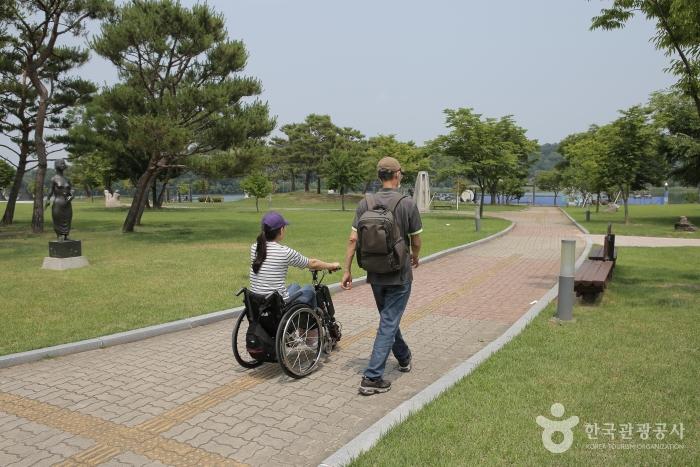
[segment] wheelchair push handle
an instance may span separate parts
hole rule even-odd
[[[336,271],[339,271],[343,268],[339,266],[338,268],[331,271],[332,270],[311,270],[313,283],[314,282],[315,284],[318,280],[318,273],[321,272],[324,274],[321,277],[321,282],[326,273],[331,274]]]

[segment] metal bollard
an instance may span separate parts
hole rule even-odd
[[[475,231],[478,232],[480,231],[481,222],[480,213],[480,205],[478,204],[476,205],[475,214]]]
[[[575,261],[575,250],[576,244],[575,240],[562,240],[561,259],[558,293],[557,318],[562,321],[571,321],[573,318],[573,306],[575,298],[574,293]]]

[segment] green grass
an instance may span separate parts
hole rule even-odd
[[[575,306],[575,323],[561,326],[549,322],[555,307],[548,307],[516,338],[451,389],[389,433],[371,450],[356,461],[353,466],[379,465],[700,465],[700,392],[698,388],[700,366],[700,248],[627,248],[620,251],[615,275],[600,304],[593,306]],[[678,450],[648,449],[621,450],[607,448],[608,437],[600,435],[598,441],[588,440],[584,426],[593,423],[636,424],[651,423],[684,424],[684,440],[675,435],[658,442],[684,445]],[[554,402],[561,402],[566,409],[565,418],[576,414],[580,420],[574,431],[574,445],[565,453],[553,454],[543,448],[540,428],[534,421],[539,414],[553,419],[549,411]],[[606,449],[593,449],[586,446],[596,442],[606,443]],[[634,440],[625,442],[645,444],[636,432]],[[622,443],[617,436],[613,443]]]
[[[630,224],[624,225],[624,208],[620,207],[617,213],[611,213],[605,212],[605,207],[601,206],[600,212],[596,213],[595,208],[591,208],[591,222],[585,222],[585,213],[586,209],[573,207],[564,208],[570,215],[593,234],[606,234],[609,221],[613,223],[613,233],[620,235],[670,237],[689,238],[700,238],[700,230],[693,233],[674,231],[674,224],[678,221],[680,216],[687,216],[690,222],[700,227],[700,204],[644,205],[633,205],[629,206],[630,214]]]
[[[144,213],[143,224],[134,234],[122,234],[120,230],[127,209],[107,210],[101,203],[75,202],[72,238],[82,240],[84,254],[90,262],[90,267],[65,271],[41,270],[42,259],[48,254],[48,241],[54,238],[49,214],[45,235],[32,235],[29,231],[31,204],[18,204],[16,224],[0,231],[0,300],[2,315],[0,330],[0,355],[84,339],[239,306],[242,302],[232,294],[248,283],[249,249],[258,234],[260,216],[249,201],[218,204],[184,203],[179,207]],[[309,256],[342,263],[354,210],[319,211],[294,209],[282,211],[291,223],[285,243]],[[424,215],[423,255],[475,240],[504,229],[509,222],[498,219],[485,219],[480,234],[473,232],[473,221],[461,215]],[[273,197],[273,207],[301,208],[305,207],[338,208],[338,203],[331,199],[295,195]],[[291,282],[310,283],[308,271],[292,269],[289,278]],[[356,265],[353,271],[357,277],[364,274]],[[340,275],[333,275],[329,281],[339,281]],[[260,209],[268,209],[265,201]]]

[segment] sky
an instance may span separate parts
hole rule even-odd
[[[542,143],[555,143],[571,133],[586,130],[592,123],[604,124],[616,119],[618,110],[645,102],[651,92],[669,87],[675,79],[663,71],[669,60],[648,41],[654,32],[653,25],[642,18],[633,20],[625,29],[617,31],[589,31],[591,17],[612,1],[593,0],[431,0],[353,0],[209,0],[209,4],[224,15],[230,38],[244,41],[250,56],[244,74],[260,79],[264,88],[260,99],[268,102],[278,126],[301,121],[310,113],[329,114],[336,125],[354,127],[369,137],[379,134],[395,134],[399,140],[421,143],[446,133],[443,109],[469,107],[489,118],[512,114],[528,135]],[[116,73],[112,65],[94,56],[79,74],[101,84],[116,82]],[[195,1],[183,0],[183,5],[193,5]]]

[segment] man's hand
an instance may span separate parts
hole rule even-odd
[[[337,271],[341,269],[340,263],[338,262],[334,262],[329,264],[328,270],[329,272],[333,272]]]
[[[420,267],[419,266],[419,259],[418,255],[414,254],[411,254],[411,263],[413,267],[414,268]]]
[[[345,270],[341,283],[341,287],[346,290],[350,290],[352,287],[352,276],[350,271],[349,270]]]

